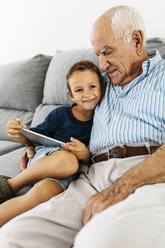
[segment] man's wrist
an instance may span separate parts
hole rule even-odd
[[[165,144],[159,148],[151,155],[134,167],[124,174],[122,178],[121,178],[123,185],[123,189],[124,187],[127,192],[133,193],[136,189],[145,185],[153,184],[157,183],[161,183],[165,182],[165,163],[164,165],[165,157]]]

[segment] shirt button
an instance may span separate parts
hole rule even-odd
[[[114,120],[117,120],[117,116],[116,117],[115,115]]]
[[[121,102],[121,100],[123,99],[119,98],[118,101]]]

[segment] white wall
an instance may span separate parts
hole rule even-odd
[[[25,58],[30,57],[39,53],[54,55],[57,49],[68,50],[76,48],[86,48],[91,47],[90,41],[89,39],[91,27],[96,18],[109,8],[118,5],[130,5],[136,8],[142,15],[146,25],[147,37],[165,37],[165,33],[164,0],[149,1],[141,0],[0,0],[0,64],[6,63]]]

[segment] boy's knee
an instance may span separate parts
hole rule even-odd
[[[66,151],[62,151],[61,154],[61,159],[62,165],[65,169],[65,170],[68,174],[68,176],[75,174],[78,171],[79,165],[78,161],[76,157],[72,152]]]
[[[78,171],[79,165],[77,158],[75,158],[77,157],[73,158],[73,160],[69,162],[69,159],[67,162],[67,168],[70,175],[69,176],[74,174]]]

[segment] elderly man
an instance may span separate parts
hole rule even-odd
[[[164,247],[165,241],[165,154],[165,145],[163,145],[165,136],[165,103],[164,99],[165,93],[164,81],[165,77],[165,63],[158,52],[149,56],[145,50],[145,35],[143,23],[136,11],[126,6],[120,6],[111,9],[104,13],[95,23],[92,30],[91,41],[94,49],[100,60],[100,67],[104,71],[103,75],[108,82],[105,95],[100,105],[96,109],[90,144],[90,149],[93,155],[92,159],[94,163],[86,173],[82,174],[79,179],[71,184],[65,192],[32,210],[12,220],[1,229],[0,238],[1,248],[13,247],[68,248],[72,246],[75,238],[74,248],[102,248],[117,247],[136,248]],[[76,235],[81,228],[81,231]]]

